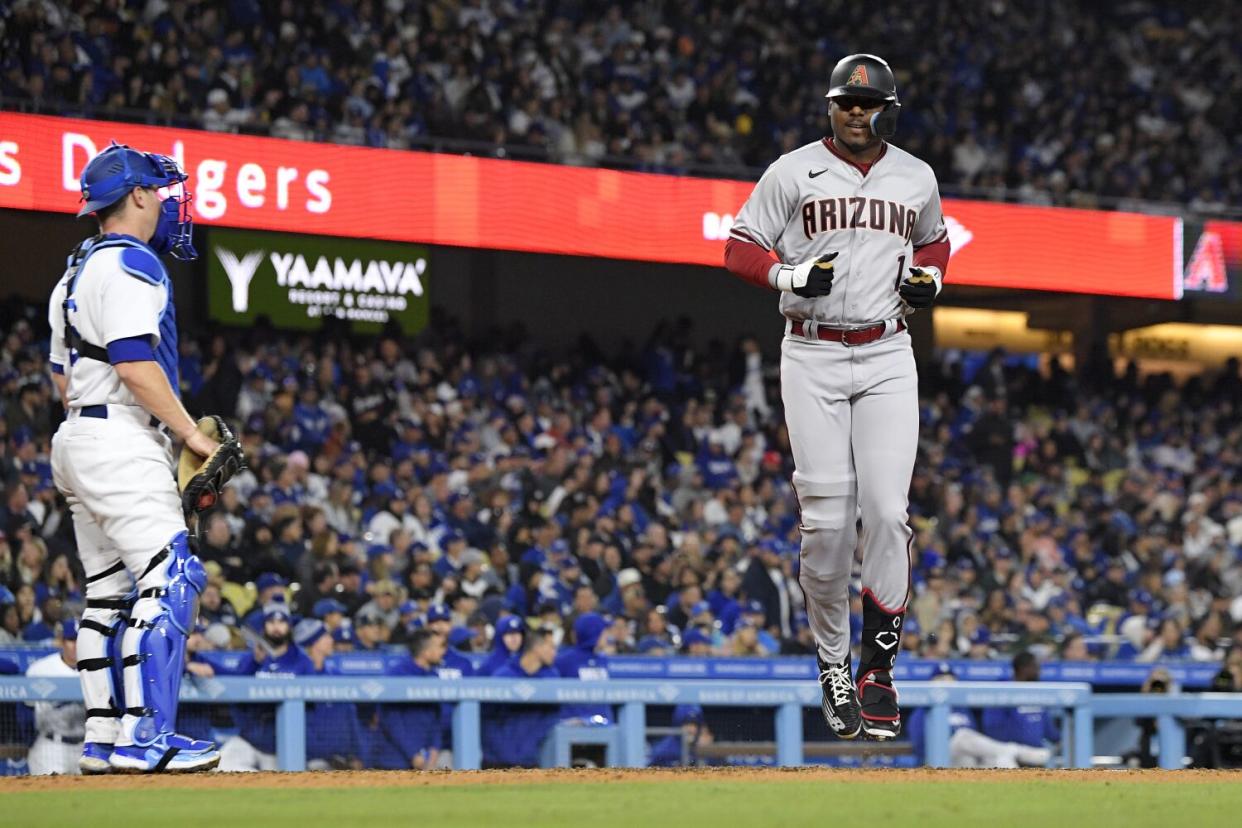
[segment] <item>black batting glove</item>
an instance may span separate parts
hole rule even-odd
[[[898,285],[898,292],[904,302],[912,309],[925,309],[932,306],[938,294],[938,288],[932,271],[921,267],[911,267],[909,275]]]

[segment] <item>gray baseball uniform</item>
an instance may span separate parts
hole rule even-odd
[[[802,544],[800,581],[807,597],[809,619],[823,660],[836,664],[849,657],[849,582],[856,549],[862,545],[862,587],[884,611],[893,614],[898,632],[909,589],[908,493],[916,451],[918,426],[917,377],[912,347],[902,319],[909,313],[896,288],[915,263],[916,250],[947,239],[935,176],[928,165],[895,146],[884,144],[880,156],[865,168],[847,160],[826,140],[809,144],[780,157],[764,174],[735,220],[731,238],[775,252],[782,263],[797,264],[836,252],[831,293],[817,299],[781,292],[779,309],[787,319],[781,366],[785,415],[796,468],[793,479],[801,511]],[[867,328],[879,324],[870,341],[857,346],[819,339],[821,328]],[[882,646],[892,638],[894,658],[898,635],[881,637]]]

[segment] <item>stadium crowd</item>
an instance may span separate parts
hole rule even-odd
[[[550,629],[554,645],[569,646],[582,619],[601,653],[755,656],[814,652],[798,583],[798,520],[775,368],[750,338],[729,349],[695,350],[686,322],[660,325],[641,349],[603,355],[587,339],[563,354],[537,352],[511,331],[474,348],[443,322],[417,340],[282,336],[258,330],[240,339],[217,334],[183,344],[180,381],[191,411],[226,412],[240,428],[250,465],[204,524],[200,553],[210,570],[210,585],[202,599],[200,648],[248,649],[264,631],[264,613],[281,601],[293,630],[331,633],[333,650],[403,647],[422,627],[442,631],[453,653],[519,646],[505,631]],[[1242,382],[1235,364],[1216,378],[1192,379],[1178,389],[1159,375],[1140,382],[1133,371],[1088,382],[1057,367],[1043,373],[997,352],[980,361],[947,352],[924,376],[922,441],[911,494],[913,596],[903,647],[911,656],[989,658],[1030,650],[1045,658],[1221,661],[1242,646],[1242,499],[1237,490]],[[48,374],[40,326],[18,315],[0,339],[0,646],[47,642],[82,605],[82,578],[66,506],[52,482],[47,445],[61,415]],[[487,661],[491,671],[512,660],[503,656]]]
[[[0,6],[0,99],[25,110],[184,124],[205,129],[393,148],[440,147],[434,139],[468,141],[472,150],[576,164],[617,165],[658,172],[751,176],[778,154],[826,134],[825,86],[831,65],[847,52],[872,51],[892,61],[905,102],[898,142],[933,165],[946,193],[986,191],[1036,203],[1094,205],[1100,198],[1180,203],[1208,213],[1242,202],[1242,135],[1235,129],[1242,92],[1239,18],[1227,0],[1194,3],[968,2],[923,3],[887,17],[868,4],[698,0],[684,3],[621,2],[605,5],[527,0],[315,0],[311,1],[19,0]]]

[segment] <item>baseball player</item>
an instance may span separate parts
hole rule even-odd
[[[28,767],[31,775],[63,774],[70,775],[79,773],[78,763],[84,738],[85,708],[80,702],[28,702],[34,709],[36,738],[28,754]],[[68,619],[61,624],[60,651],[31,662],[26,672],[27,677],[76,677],[78,625],[75,619]]]
[[[79,632],[79,669],[87,715],[81,769],[87,773],[207,770],[220,761],[214,744],[179,735],[174,728],[185,641],[194,624],[198,595],[207,580],[200,561],[190,551],[180,495],[173,474],[171,432],[197,454],[208,457],[220,446],[200,432],[179,399],[177,332],[171,282],[159,257],[167,252],[181,259],[194,259],[186,175],[173,159],[113,143],[85,166],[80,179],[83,202],[79,216],[95,214],[101,232],[81,243],[69,258],[67,270],[53,291],[49,307],[52,373],[67,412],[51,443],[54,481],[71,508],[79,554],[86,573],[86,606]]]
[[[894,135],[899,105],[894,76],[885,60],[860,53],[842,59],[833,69],[828,97],[832,135],[782,156],[768,168],[739,212],[726,247],[726,268],[748,282],[780,292],[780,310],[786,319],[781,366],[783,405],[795,466],[793,485],[800,504],[802,537],[800,579],[818,652],[825,719],[839,737],[895,738],[901,719],[892,676],[909,590],[908,494],[916,451],[918,420],[916,367],[904,319],[911,311],[930,307],[940,291],[950,252],[935,177],[928,165],[884,140]],[[850,671],[849,586],[855,551],[862,547],[863,626],[857,680]]]

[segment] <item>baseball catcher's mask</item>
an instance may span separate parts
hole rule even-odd
[[[190,211],[192,196],[185,184],[187,175],[173,157],[154,153],[144,153],[114,141],[87,164],[80,177],[83,204],[78,213],[79,217],[94,213],[119,201],[136,187],[157,189],[162,200],[160,220],[149,245],[160,254],[168,253],[179,259],[188,261],[198,257],[192,243],[192,217]]]

